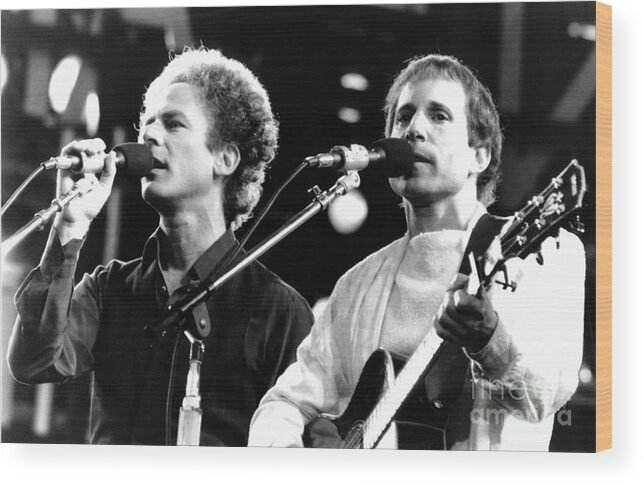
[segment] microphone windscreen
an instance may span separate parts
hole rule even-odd
[[[399,138],[383,138],[373,143],[370,149],[375,151],[379,151],[385,154],[385,162],[380,164],[385,174],[390,178],[410,174],[415,160],[415,155],[413,149],[409,143]]]
[[[140,143],[129,142],[120,144],[114,147],[113,150],[122,153],[124,162],[123,166],[119,168],[126,174],[131,176],[140,177],[148,175],[152,169],[154,164],[153,156],[148,146]]]

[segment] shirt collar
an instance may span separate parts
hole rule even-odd
[[[188,275],[198,278],[199,281],[203,281],[211,275],[229,251],[238,244],[235,236],[233,230],[230,228],[206,250],[193,265],[188,272]],[[142,257],[142,264],[144,268],[147,268],[153,263],[160,260],[165,255],[161,253],[163,247],[167,247],[167,244],[161,244],[161,240],[168,240],[166,235],[159,226],[149,238],[144,247]]]

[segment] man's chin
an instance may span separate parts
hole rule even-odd
[[[158,204],[167,199],[167,195],[159,186],[148,179],[142,177],[141,182],[141,195],[144,201],[153,207]]]
[[[423,181],[411,179],[405,181],[402,186],[393,189],[398,195],[413,205],[418,207],[432,204],[446,195],[443,190],[423,180]]]

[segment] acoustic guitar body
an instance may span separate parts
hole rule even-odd
[[[468,361],[460,347],[446,343],[440,348],[436,357],[395,415],[394,419],[386,428],[395,427],[394,435],[396,441],[395,447],[401,449],[423,449],[442,450],[448,448],[450,440],[447,431],[449,417],[462,393],[467,375]],[[324,415],[315,419],[308,425],[304,434],[304,442],[307,447],[328,448],[364,448],[363,439],[365,421],[371,416],[382,394],[388,390],[398,371],[404,364],[404,360],[396,357],[384,350],[378,348],[369,358],[365,364],[348,407],[340,417],[334,418]],[[380,440],[376,447],[391,447],[390,441],[385,437],[386,445]]]

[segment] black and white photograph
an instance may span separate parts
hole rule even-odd
[[[130,446],[231,447],[242,453],[268,448],[314,448],[322,460],[344,449],[412,451],[528,451],[579,454],[602,450],[597,438],[597,202],[597,171],[601,161],[597,148],[597,3],[583,2],[282,4],[3,9],[1,13],[2,72],[1,159],[2,255],[2,444]]]

